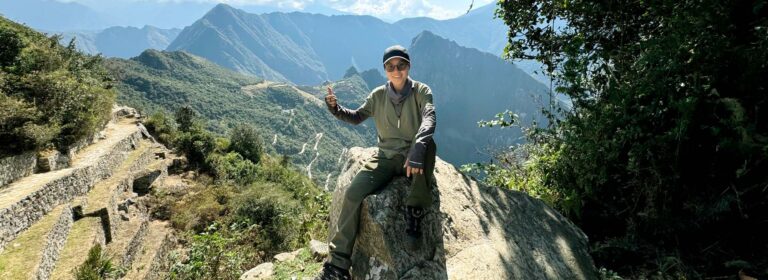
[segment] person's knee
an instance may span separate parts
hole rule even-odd
[[[361,202],[367,194],[364,187],[359,184],[355,184],[354,181],[347,190],[344,196],[346,201],[350,202],[357,203]]]

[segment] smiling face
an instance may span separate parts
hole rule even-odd
[[[404,85],[407,78],[410,67],[409,63],[401,58],[395,57],[388,60],[384,66],[386,74],[387,79],[391,82],[397,91],[400,91]]]

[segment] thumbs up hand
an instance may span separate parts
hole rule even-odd
[[[329,85],[327,88],[327,95],[325,96],[325,100],[329,107],[335,109],[337,106],[337,100],[335,95],[333,91]]]

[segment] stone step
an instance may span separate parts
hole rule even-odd
[[[68,203],[54,208],[36,223],[9,243],[8,247],[0,255],[0,279],[48,279],[73,224],[72,211]]]
[[[75,197],[87,193],[95,183],[111,176],[114,171],[130,154],[141,139],[141,134],[135,123],[135,119],[123,119],[116,123],[110,123],[104,131],[106,138],[99,141],[81,150],[74,156],[71,167],[51,172],[30,175],[12,183],[0,191],[0,253],[9,241],[13,239],[58,205],[68,202]]]
[[[170,256],[175,244],[173,238],[172,231],[167,222],[151,221],[140,252],[130,269],[123,279],[129,280],[148,279],[146,280],[162,279],[166,279],[167,274],[170,269],[171,261]]]
[[[102,217],[94,216],[88,216],[74,222],[62,250],[59,258],[56,262],[55,268],[51,274],[51,279],[75,279],[74,269],[83,264],[88,257],[88,252],[94,245],[99,244],[103,246],[105,242],[104,226]]]
[[[107,223],[109,226],[108,236],[119,231],[122,220],[119,213],[118,205],[123,201],[122,197],[124,193],[130,192],[137,172],[141,170],[154,161],[154,148],[152,144],[147,141],[140,141],[135,151],[132,152],[116,170],[110,178],[97,183],[88,194],[88,206],[84,209],[83,213],[96,213],[102,211],[106,211],[107,215]]]

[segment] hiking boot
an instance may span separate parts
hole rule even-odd
[[[341,268],[327,262],[323,264],[323,268],[319,275],[314,278],[314,280],[351,280],[351,276],[348,270]]]
[[[421,235],[420,226],[421,220],[424,215],[424,210],[420,207],[416,207],[406,206],[406,232],[407,240],[411,247],[415,247]]]

